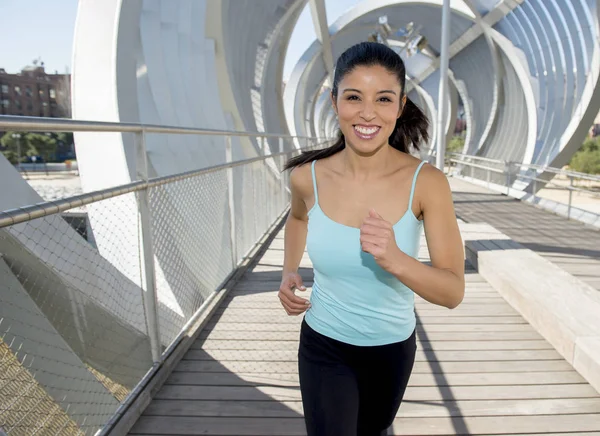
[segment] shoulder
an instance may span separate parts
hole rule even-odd
[[[306,197],[312,195],[312,179],[311,162],[295,167],[291,170],[290,177],[290,181],[291,189],[295,192],[299,194],[303,197]]]
[[[449,182],[447,177],[442,171],[432,164],[426,163],[422,165],[422,166],[417,179],[416,188],[416,194],[418,197],[421,204],[426,207],[428,203],[434,202],[435,203],[445,199],[452,198]]]

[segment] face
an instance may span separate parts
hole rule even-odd
[[[357,153],[367,155],[372,154],[387,144],[390,136],[394,130],[397,119],[401,114],[406,97],[401,97],[401,87],[396,75],[392,74],[382,66],[358,66],[339,81],[337,99],[332,102],[338,115],[340,128],[346,140],[347,145],[354,149]]]

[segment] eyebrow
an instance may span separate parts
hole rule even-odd
[[[343,91],[343,93],[349,92],[353,92],[362,93],[360,90],[352,88],[348,88]],[[392,90],[381,90],[383,91],[378,91],[377,94],[388,93],[390,93],[396,95],[396,92]]]

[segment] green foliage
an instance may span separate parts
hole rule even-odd
[[[59,146],[61,144],[69,145],[73,143],[73,135],[71,132],[51,133],[35,133],[13,132],[11,131],[4,134],[0,139],[0,151],[13,165],[17,164],[18,158],[18,146],[20,143],[20,154],[22,162],[28,156],[40,156],[47,162],[54,160]],[[20,139],[12,137],[16,133],[20,133]]]
[[[465,142],[465,138],[462,136],[454,136],[448,144],[447,147],[447,152],[460,153],[462,153],[464,146]]]
[[[14,165],[18,163],[19,149],[19,142],[20,144],[20,151],[21,161],[24,157],[29,155],[30,147],[29,143],[26,138],[26,134],[22,132],[18,132],[8,131],[0,139],[1,151],[2,153],[10,163]],[[12,136],[17,133],[21,135],[19,139]]]
[[[600,137],[598,138],[590,138],[586,139],[577,153],[572,158],[569,164],[569,166],[572,170],[584,173],[593,174],[600,174]]]
[[[56,139],[49,135],[37,133],[29,133],[27,137],[34,154],[40,156],[44,159],[44,162],[48,162],[51,156],[53,156],[56,150],[57,143]]]

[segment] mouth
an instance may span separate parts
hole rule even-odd
[[[354,125],[353,128],[355,134],[361,139],[365,140],[369,140],[375,138],[379,132],[381,128],[380,126],[376,126],[372,125],[368,126],[362,125]]]

